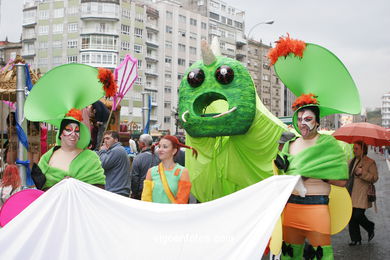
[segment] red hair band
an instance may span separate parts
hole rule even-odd
[[[198,154],[197,150],[194,148],[181,143],[182,142],[179,142],[178,138],[174,136],[168,135],[166,135],[162,137],[160,141],[163,139],[169,140],[172,144],[174,149],[175,147],[177,150],[175,154],[176,155],[181,147],[187,148],[192,150],[193,157],[194,155],[196,159],[198,155]],[[154,145],[151,146],[151,150],[153,154],[154,152],[155,146],[158,146],[159,144],[159,142]]]

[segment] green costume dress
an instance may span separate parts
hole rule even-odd
[[[151,175],[153,183],[152,201],[154,202],[161,203],[171,203],[171,202],[165,192],[163,186],[160,176],[158,172],[158,166],[154,166],[151,170]],[[164,171],[166,176],[167,181],[170,189],[173,195],[176,197],[178,190],[178,184],[182,174],[184,167],[178,164],[176,164],[174,168],[171,170],[166,170]],[[179,170],[177,174],[176,176],[175,174],[178,168]]]
[[[75,157],[69,166],[69,171],[65,171],[51,166],[49,165],[49,161],[54,151],[54,147],[41,157],[38,165],[42,171],[46,178],[46,182],[43,188],[49,188],[53,186],[57,183],[61,181],[66,175],[71,177],[90,184],[98,184],[105,185],[105,177],[103,168],[101,167],[101,163],[96,153],[90,150],[84,150],[79,154]]]

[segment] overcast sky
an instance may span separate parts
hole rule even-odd
[[[257,23],[271,19],[276,21],[273,25],[260,25],[252,31],[251,36],[256,40],[262,39],[264,43],[274,42],[280,36],[289,33],[291,37],[318,44],[327,48],[337,55],[349,70],[358,87],[364,107],[380,107],[382,94],[390,91],[390,0],[266,0],[224,0],[229,4],[246,12],[246,34]],[[22,11],[23,0],[0,0],[2,5],[0,35],[0,40],[4,40],[7,34],[10,41],[18,41],[21,33]]]

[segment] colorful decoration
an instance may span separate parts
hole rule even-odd
[[[116,94],[118,87],[115,81],[113,73],[112,74],[111,70],[104,68],[100,68],[99,67],[98,72],[99,70],[98,77],[101,83],[103,83],[103,88],[105,92],[105,96],[108,97],[112,97]]]
[[[290,53],[294,54],[294,55],[302,58],[303,57],[303,53],[306,47],[306,43],[300,40],[291,39],[288,33],[286,37],[280,37],[275,48],[271,49],[271,50],[268,55],[269,58],[271,62],[271,66],[275,64],[279,57],[284,57],[286,58]]]
[[[114,99],[113,111],[115,111],[118,105],[121,101],[125,95],[131,88],[138,77],[138,61],[137,59],[132,57],[128,54],[127,54],[124,59],[122,63],[116,68],[114,72],[115,78],[119,85],[119,87],[118,92],[114,96],[113,101]]]
[[[80,110],[73,108],[64,116],[68,117],[72,117],[80,122],[83,120],[82,115],[82,114],[81,110]]]
[[[292,106],[293,111],[295,111],[300,108],[304,106],[311,105],[319,105],[318,101],[317,100],[317,96],[313,95],[315,94],[309,93],[311,94],[303,94],[295,100]]]

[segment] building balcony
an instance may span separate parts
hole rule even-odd
[[[37,23],[37,21],[35,17],[31,17],[33,18],[23,19],[23,21],[22,26],[25,27],[34,27]]]
[[[30,50],[26,51],[22,51],[22,56],[23,58],[27,58],[30,57],[35,56],[35,50]]]
[[[36,35],[34,34],[29,33],[31,34],[23,34],[22,37],[22,41],[24,42],[31,41],[35,41],[36,39]]]
[[[119,9],[118,9],[115,11],[94,10],[88,10],[88,8],[83,8],[84,3],[82,5],[80,18],[84,20],[102,20],[119,21],[120,19]]]
[[[109,64],[103,63],[105,64],[101,63],[90,63],[86,62],[85,64],[84,62],[82,63],[90,66],[99,68],[101,67],[103,68],[114,69],[118,66],[117,65],[116,63]]]
[[[156,70],[152,69],[146,69],[144,73],[145,73],[146,76],[151,76],[156,77],[158,76],[158,72]]]
[[[247,52],[244,50],[238,50],[237,48],[236,53],[236,57],[240,59],[247,56]]]
[[[145,59],[148,61],[154,62],[158,62],[158,59],[156,55],[150,54],[146,54]]]
[[[158,33],[156,32],[160,32],[159,31],[157,24],[155,24],[151,22],[147,23],[146,22],[145,26],[148,31],[152,31]]]
[[[245,39],[241,36],[236,36],[236,45],[238,46],[242,46],[247,44],[247,40]]]
[[[82,44],[80,51],[96,51],[113,52],[118,53],[118,49],[117,45],[113,45],[95,44]]]
[[[157,92],[158,90],[157,86],[149,85],[150,86],[145,86],[145,90],[149,90],[152,91]]]
[[[119,37],[119,32],[117,30],[113,29],[102,29],[92,28],[86,27],[88,28],[81,28],[80,36],[81,35],[91,35],[89,34],[98,35],[110,35]]]
[[[159,46],[156,40],[154,39],[152,39],[146,38],[146,45],[149,47],[154,48],[158,48]]]

